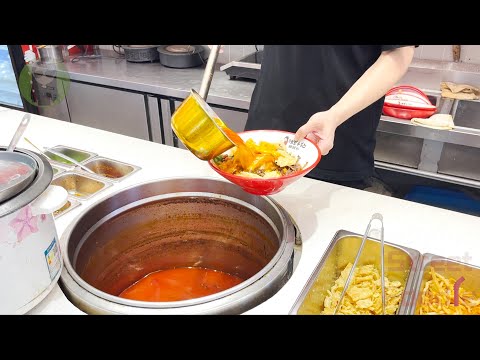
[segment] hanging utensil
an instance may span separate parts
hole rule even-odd
[[[33,144],[29,139],[25,138],[23,139],[35,148],[35,149],[41,153],[42,153],[48,157],[48,153],[50,153],[54,155],[62,158],[68,161],[81,168],[89,173],[96,175],[97,174],[84,165],[83,165],[74,159],[64,154],[51,149],[43,149]]]
[[[362,253],[363,248],[368,237],[371,231],[373,221],[377,219],[380,223],[380,226],[375,230],[378,230],[380,234],[381,246],[381,281],[382,303],[382,314],[385,315],[385,306],[386,302],[385,293],[385,283],[384,260],[384,238],[383,217],[380,213],[376,213],[372,215],[362,239],[361,244],[351,269],[346,280],[344,287],[334,312],[333,313],[334,316],[337,313],[341,306],[344,297],[349,287],[350,283],[352,279],[359,259]]]
[[[211,49],[203,76],[200,88],[199,93],[202,99],[206,101],[212,79],[213,79],[214,69],[219,53],[221,45],[213,45],[212,49]]]
[[[30,114],[26,113],[22,119],[11,141],[6,150],[0,153],[0,202],[5,201],[20,193],[22,191],[34,180],[37,168],[37,163],[30,157],[24,154],[14,151],[19,140],[25,131],[30,121]]]
[[[30,113],[26,113],[22,119],[6,151],[8,151],[13,152],[15,148],[26,129],[29,123],[31,117]]]

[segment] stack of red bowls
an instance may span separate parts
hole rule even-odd
[[[383,109],[383,114],[389,116],[397,118],[409,120],[413,118],[427,118],[434,114],[437,110],[435,105],[433,105],[425,93],[416,87],[405,85],[401,85],[391,89],[386,93]]]

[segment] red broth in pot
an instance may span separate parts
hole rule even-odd
[[[142,301],[162,302],[187,300],[201,297],[209,295],[225,290],[243,282],[244,280],[238,277],[220,271],[203,268],[188,267],[163,270],[151,273],[121,292],[120,297],[133,300]]]

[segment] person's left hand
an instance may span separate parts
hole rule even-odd
[[[307,122],[296,131],[295,138],[296,140],[300,140],[306,137],[314,142],[319,146],[322,156],[327,155],[334,145],[334,141],[335,131],[338,125],[335,117],[331,111],[324,111],[313,114]]]

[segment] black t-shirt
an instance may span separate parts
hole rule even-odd
[[[403,45],[265,45],[260,75],[253,94],[245,130],[264,129],[276,129],[296,132],[314,113],[327,110],[336,103],[378,58],[382,51],[397,48]],[[373,174],[374,162],[375,135],[381,114],[384,100],[383,97],[343,123],[336,130],[333,149],[323,157],[317,167],[308,175],[322,180],[354,181],[366,179]]]

